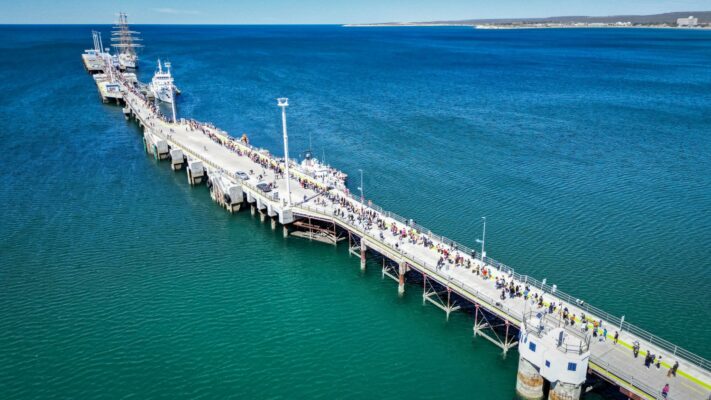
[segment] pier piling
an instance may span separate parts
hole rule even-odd
[[[407,268],[407,266],[405,262],[401,262],[399,265],[398,284],[398,294],[401,298],[404,294],[405,290],[405,275]]]
[[[544,380],[535,366],[524,358],[522,356],[519,361],[519,365],[517,374],[516,389],[517,395],[523,399],[528,400],[542,400],[544,396],[543,390]]]
[[[367,248],[365,243],[363,239],[361,237],[360,244],[360,267],[361,271],[365,271],[366,269],[366,252]]]

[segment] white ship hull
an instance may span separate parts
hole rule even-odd
[[[165,63],[167,69],[164,71],[159,59],[158,61],[158,67],[149,86],[155,98],[163,102],[169,103],[173,103],[173,88],[174,90],[173,79],[170,70],[170,63]]]
[[[155,88],[151,85],[151,90],[155,97],[157,99],[163,102],[170,103],[172,103],[172,95],[171,97],[170,89],[165,87]]]
[[[118,58],[119,67],[122,69],[136,69],[137,67],[137,57],[129,55],[124,54],[120,54]]]

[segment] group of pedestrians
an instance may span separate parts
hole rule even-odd
[[[359,226],[368,231],[376,229],[381,239],[385,240],[385,232],[398,239],[395,245],[397,249],[405,243],[424,247],[437,253],[436,269],[465,268],[485,280],[493,280],[494,287],[500,291],[500,300],[520,298],[539,308],[547,307],[548,314],[558,313],[566,326],[574,327],[578,323],[584,333],[592,330],[591,335],[601,341],[607,341],[608,331],[603,325],[603,321],[590,319],[582,312],[579,318],[565,306],[552,301],[546,304],[543,295],[533,291],[528,284],[516,281],[512,275],[508,277],[493,273],[490,267],[481,264],[463,254],[454,247],[435,242],[428,236],[405,224],[389,221],[378,212],[336,192],[329,191],[327,186],[311,179],[297,178],[298,184],[303,188],[325,194],[314,201],[319,206],[333,206],[333,215]],[[225,134],[223,138],[214,133],[215,127],[193,120],[181,120],[181,123],[186,124],[189,130],[201,133],[240,156],[245,156],[262,167],[271,170],[278,176],[284,176],[284,161],[253,150],[246,142],[244,137],[242,146]],[[129,82],[120,74],[116,74],[123,87],[140,101],[150,111],[151,116],[165,122],[169,122],[135,85]],[[662,356],[654,354],[647,350],[644,361],[646,368],[656,367],[661,370]],[[343,181],[345,177],[341,172],[329,167],[329,175],[337,180]],[[667,377],[675,377],[680,364],[676,361],[667,373]],[[671,387],[667,382],[661,390],[662,397],[667,398]],[[639,342],[634,342],[633,353],[636,359],[639,353]],[[612,344],[618,344],[619,332],[615,331]]]

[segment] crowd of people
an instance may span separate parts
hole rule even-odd
[[[491,279],[495,288],[500,291],[500,301],[517,298],[529,301],[532,307],[543,309],[549,314],[558,316],[566,326],[573,327],[578,325],[581,331],[606,342],[609,333],[602,320],[589,318],[583,312],[578,316],[567,307],[554,301],[546,302],[542,293],[535,292],[526,282],[517,282],[513,276],[494,272],[491,267],[478,261],[473,257],[461,253],[456,247],[437,243],[429,237],[410,226],[386,218],[373,209],[351,199],[346,190],[345,196],[336,191],[330,191],[328,186],[318,181],[299,177],[298,184],[303,188],[312,190],[323,195],[315,197],[314,203],[325,208],[330,206],[334,216],[368,231],[375,230],[382,241],[387,234],[396,239],[395,248],[400,249],[406,243],[426,248],[437,253],[436,269],[464,268],[486,281]],[[244,136],[240,143],[226,135],[222,136],[218,135],[214,126],[190,119],[180,121],[187,126],[189,131],[200,133],[240,156],[245,156],[265,169],[273,171],[276,177],[284,177],[284,161],[258,152],[249,146]],[[165,122],[169,121],[146,96],[120,74],[116,74],[123,87],[138,99],[151,113],[153,117]],[[661,368],[662,356],[654,354],[647,350],[644,363],[647,368]],[[680,363],[676,362],[668,371],[667,376],[675,376]],[[329,167],[333,177],[344,180],[342,172]],[[636,359],[640,351],[638,341],[633,346],[633,354]],[[615,331],[612,344],[618,344],[619,332]],[[669,392],[669,385],[665,384],[662,394],[665,398]]]
[[[426,235],[409,226],[384,217],[376,211],[346,196],[340,195],[336,192],[327,192],[323,198],[316,201],[316,205],[333,207],[333,215],[367,231],[376,230],[378,236],[384,241],[386,235],[396,238],[395,247],[399,250],[404,243],[423,246],[437,253],[437,270],[453,268],[470,269],[472,273],[484,280],[491,280],[495,288],[500,291],[500,300],[519,298],[529,302],[532,307],[543,311],[560,319],[564,327],[578,329],[584,334],[599,342],[607,342],[609,337],[614,345],[618,343],[620,335],[616,329],[612,335],[602,320],[589,317],[583,312],[576,313],[564,304],[556,301],[547,301],[539,290],[533,290],[528,283],[516,281],[512,274],[507,274],[494,270],[489,266],[463,254],[454,247],[447,246],[433,241]],[[645,364],[661,368],[661,356],[656,356],[648,351]],[[678,368],[678,362],[668,370],[668,376],[675,376]],[[636,349],[635,356],[640,351]]]
[[[285,173],[284,160],[261,152],[251,147],[245,135],[238,141],[219,131],[214,125],[197,121],[193,119],[181,119],[179,123],[186,126],[188,131],[201,133],[213,141],[240,156],[245,156],[262,167],[271,170],[276,174],[276,178],[283,178]],[[133,83],[128,81],[121,73],[114,74],[125,90],[131,94],[141,103],[140,105],[148,110],[151,117],[167,123],[172,122],[161,113],[157,106],[146,97]],[[321,190],[328,189],[325,184],[317,182],[314,178],[309,179],[298,178],[299,184],[303,187]],[[332,178],[330,182],[337,182],[343,185],[346,175],[333,167],[325,167],[328,171],[328,176]],[[290,162],[290,167],[298,170],[298,164]],[[155,122],[151,121],[149,125],[155,129]],[[305,171],[299,171],[304,175],[308,175]],[[174,129],[170,127],[169,131],[174,133]]]

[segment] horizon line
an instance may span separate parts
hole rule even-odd
[[[461,24],[464,25],[468,21],[493,21],[497,20],[530,19],[565,18],[601,18],[624,17],[636,17],[655,16],[667,14],[688,13],[709,13],[711,10],[700,10],[688,11],[671,11],[649,14],[618,14],[596,15],[553,15],[538,17],[474,17],[455,19],[440,19],[424,21],[391,21],[369,22],[338,22],[316,23],[294,23],[284,22],[280,23],[268,22],[261,23],[219,22],[172,23],[166,22],[161,22],[131,23],[131,25],[139,26],[152,25],[204,25],[227,26],[241,25],[250,26],[261,26],[268,25],[272,26],[287,25],[305,26],[324,25],[367,25],[390,24],[412,24],[423,23],[447,25]],[[90,23],[36,22],[38,23],[26,23],[0,22],[0,26],[36,26],[40,25],[65,26],[115,25],[115,22]]]

